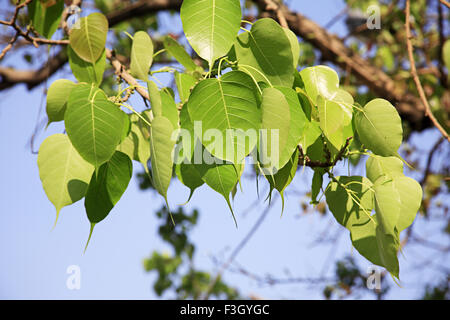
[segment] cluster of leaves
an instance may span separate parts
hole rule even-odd
[[[150,257],[144,260],[144,269],[148,272],[156,271],[158,276],[154,284],[154,290],[159,296],[163,295],[165,291],[174,291],[177,295],[176,299],[199,299],[206,295],[220,299],[239,299],[239,294],[235,289],[230,287],[221,280],[215,281],[212,286],[212,275],[207,272],[199,270],[194,267],[194,256],[195,248],[194,244],[189,241],[189,235],[193,228],[197,224],[198,216],[198,211],[194,210],[191,214],[186,214],[181,207],[177,212],[172,213],[175,224],[175,228],[173,227],[172,222],[169,218],[167,208],[164,207],[157,212],[157,217],[163,221],[158,230],[160,237],[172,247],[173,255],[166,253],[153,252]]]
[[[130,86],[109,97],[100,87],[107,57],[105,46],[109,23],[101,13],[94,13],[80,19],[80,26],[70,31],[68,52],[71,69],[78,83],[67,80],[54,81],[49,90],[46,104],[49,123],[64,120],[67,134],[52,135],[44,141],[39,151],[38,164],[44,189],[59,213],[61,208],[85,197],[85,209],[92,228],[106,217],[125,191],[132,175],[132,160],[140,161],[151,178],[153,187],[166,199],[174,167],[178,179],[191,190],[191,196],[195,189],[205,184],[222,195],[233,213],[229,196],[237,191],[245,160],[254,151],[280,160],[275,162],[253,156],[255,172],[264,176],[270,185],[270,195],[275,188],[281,196],[296,174],[299,164],[315,168],[312,189],[313,203],[322,188],[324,173],[328,174],[331,180],[324,192],[327,202],[337,221],[349,230],[354,247],[371,262],[386,267],[394,276],[399,277],[397,254],[399,247],[399,234],[413,222],[423,194],[417,182],[403,175],[403,161],[398,153],[403,138],[400,118],[395,108],[386,100],[375,99],[362,106],[354,102],[352,95],[340,86],[338,74],[327,66],[316,66],[297,71],[300,49],[296,35],[273,20],[266,18],[258,20],[247,30],[239,34],[242,13],[239,0],[184,0],[181,9],[181,18],[186,38],[199,57],[207,61],[209,68],[207,72],[195,64],[182,46],[169,36],[164,42],[165,50],[184,67],[183,73],[168,67],[150,72],[154,56],[152,40],[145,31],[136,32],[132,38],[130,73],[147,86]],[[203,130],[214,129],[227,138],[231,131],[246,132],[277,131],[280,143],[272,145],[270,140],[251,136],[242,144],[237,136],[230,136],[231,147],[216,139],[207,144],[193,127],[196,121],[202,122]],[[338,161],[353,154],[368,154],[367,177],[335,177],[332,170]],[[138,89],[146,89],[152,108],[139,113],[126,102],[128,96]],[[178,89],[179,103],[169,88],[161,88],[149,78],[156,72],[173,72]],[[190,133],[190,141],[175,139],[173,134],[178,128]],[[196,149],[213,161],[195,161]],[[183,163],[174,165],[173,154],[183,158]],[[185,148],[185,141],[195,148]],[[149,159],[151,170],[146,166]]]

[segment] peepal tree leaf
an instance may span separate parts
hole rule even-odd
[[[204,182],[197,169],[195,164],[182,162],[182,163],[176,165],[175,170],[177,176],[180,182],[190,189],[190,193],[188,199],[185,203],[189,202],[193,194],[196,189],[204,184]]]
[[[207,79],[200,82],[194,87],[188,102],[188,110],[191,122],[201,121],[203,132],[217,130],[221,133],[223,139],[213,138],[210,139],[206,138],[202,142],[210,153],[216,157],[234,163],[240,163],[242,159],[252,151],[257,141],[257,133],[260,127],[261,115],[255,95],[256,88],[250,76],[240,71],[231,71],[219,78]],[[231,146],[227,149],[227,138]],[[214,140],[207,144],[207,140]],[[244,137],[248,132],[248,138]]]
[[[181,7],[180,14],[184,32],[188,41],[199,56],[208,61],[211,70],[215,60],[227,54],[231,47],[239,31],[242,13],[239,0],[184,0]]]
[[[92,224],[96,224],[106,218],[109,213],[119,200],[125,191],[128,185],[132,175],[132,164],[130,158],[125,154],[119,151],[116,151],[109,161],[105,163],[99,168],[98,173],[93,173],[90,181],[85,200],[85,206],[87,215],[89,220]]]
[[[276,86],[275,88],[282,92],[286,99],[289,105],[290,115],[290,120],[288,137],[286,141],[285,145],[280,155],[280,165],[283,166],[287,163],[296,149],[301,140],[305,130],[306,125],[308,120],[303,110],[299,100],[297,94],[293,89],[285,87]]]
[[[368,158],[366,162],[366,176],[374,183],[380,177],[384,175],[393,178],[399,176],[403,176],[403,162],[399,159],[395,157],[384,157],[371,154]]]
[[[101,84],[106,64],[106,54],[105,49],[98,60],[94,63],[88,62],[80,58],[73,50],[70,46],[67,47],[68,52],[69,64],[73,74],[78,81],[81,82],[92,83],[98,86]]]
[[[394,186],[397,191],[399,195],[400,201],[400,211],[398,219],[396,226],[399,233],[409,227],[413,222],[419,210],[421,203],[423,194],[422,189],[419,183],[413,179],[405,176],[397,176],[393,181]]]
[[[108,21],[104,15],[100,13],[92,13],[88,16],[80,19],[80,27],[72,29],[69,36],[70,46],[81,59],[94,64],[100,57],[105,47],[106,39],[108,28]]]
[[[364,106],[360,111],[356,113],[355,123],[357,132],[360,140],[364,145],[374,153],[386,157],[391,156],[395,156],[399,157],[398,150],[402,142],[402,134],[403,134],[400,116],[394,107],[387,101],[383,99],[374,99]]]
[[[308,67],[300,71],[300,74],[304,84],[306,93],[313,103],[317,105],[318,96],[321,96],[326,99],[331,99],[339,87],[339,78],[338,74],[334,70],[327,66],[315,66],[313,67]]]
[[[237,164],[223,163],[220,159],[212,158],[211,160],[211,164],[204,162],[195,166],[199,174],[204,182],[210,187],[217,192],[223,196],[226,201],[231,212],[236,225],[237,226],[236,220],[230,201],[230,194],[239,181],[240,176],[239,176],[242,172],[242,164]],[[205,148],[205,154],[207,151]]]
[[[298,62],[300,55],[300,45],[297,38],[297,35],[289,29],[287,28],[283,28],[283,30],[288,38],[290,42],[293,60],[293,66],[295,70],[297,68]]]
[[[146,82],[148,78],[148,73],[153,61],[153,44],[151,39],[147,32],[139,31],[134,34],[131,52],[130,73],[134,76]]]
[[[164,198],[167,204],[167,191],[172,177],[173,163],[172,152],[174,148],[175,142],[171,139],[174,128],[169,120],[162,116],[157,116],[153,119],[150,134],[151,158],[152,181],[155,188]]]
[[[187,70],[185,71],[190,71],[190,72],[200,69],[201,71],[201,67],[198,67],[194,62],[190,56],[186,51],[176,40],[169,36],[165,36],[163,43],[165,49]]]
[[[56,209],[56,217],[55,224],[57,222],[60,210],[65,206],[69,205],[81,199],[85,195],[94,167],[83,159],[78,153],[72,145],[67,135],[61,134],[55,134],[45,139],[40,147],[37,162],[39,169],[39,173],[45,193]]]
[[[177,72],[174,73],[175,80],[177,87],[181,103],[185,103],[188,99],[191,91],[195,85],[197,81],[196,78],[188,74],[181,73]]]
[[[126,123],[126,114],[122,111],[115,104],[108,100],[106,94],[100,89],[93,85],[81,84],[72,90],[70,94],[64,119],[67,133],[74,147],[85,160],[94,165],[97,169],[104,163],[109,160],[114,153],[122,138],[123,127]]]
[[[85,250],[86,250],[92,235],[93,230],[96,224],[106,218],[110,212],[120,199],[127,188],[132,175],[132,164],[130,158],[122,152],[116,151],[109,161],[105,163],[99,168],[98,173],[93,173],[86,193],[85,204],[86,213],[88,218],[91,223],[90,231]]]
[[[294,66],[290,40],[283,29],[275,20],[268,18],[264,18],[256,21],[249,32],[245,32],[239,35],[234,45],[239,68],[249,73],[259,82],[269,82],[273,85],[277,85],[291,87],[294,80]]]
[[[382,231],[386,234],[396,235],[397,231],[396,227],[400,214],[400,196],[394,184],[392,179],[382,176],[374,183],[373,187],[375,194],[375,208]]]
[[[65,79],[58,79],[51,84],[48,90],[47,94],[47,98],[46,111],[48,118],[48,123],[60,121],[64,120],[64,115],[67,105],[67,101],[70,93],[76,85],[75,83],[69,80]]]
[[[64,8],[64,0],[58,0],[52,3],[46,4],[42,1],[36,0],[38,1],[33,1],[28,4],[28,10],[30,19],[34,28],[39,34],[48,39],[50,39],[57,29],[60,22],[61,18]]]
[[[284,149],[289,136],[290,122],[290,107],[283,93],[277,89],[273,88],[265,88],[262,93],[262,101],[261,105],[262,119],[259,146],[259,159],[263,170],[267,174],[274,174],[279,168],[283,167],[290,157],[283,163],[280,161],[281,155]]]

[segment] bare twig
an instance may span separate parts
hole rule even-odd
[[[449,8],[450,10],[450,2],[443,0],[438,0],[444,5],[448,7],[446,8]]]
[[[423,88],[417,73],[413,52],[413,47],[411,41],[413,37],[411,33],[410,22],[410,0],[406,0],[406,7],[405,11],[406,15],[406,19],[405,23],[406,33],[407,48],[411,71],[412,76],[417,88],[420,98],[422,102],[425,107],[425,115],[428,116],[434,125],[441,133],[443,137],[445,137],[450,143],[450,138],[448,134],[440,124],[434,116],[432,112]]]

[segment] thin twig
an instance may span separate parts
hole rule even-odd
[[[448,6],[446,7],[450,9],[450,2],[444,0],[440,0],[440,1],[443,5]]]
[[[412,76],[417,88],[420,98],[425,107],[425,115],[428,116],[434,125],[450,143],[450,138],[448,134],[440,124],[434,116],[432,112],[421,83],[417,73],[413,52],[413,47],[411,41],[413,37],[411,33],[410,22],[410,0],[406,0],[406,19],[405,23],[406,31],[406,37],[408,56],[410,64],[411,72]]]

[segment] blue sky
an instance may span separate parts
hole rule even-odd
[[[83,256],[83,248],[88,236],[89,226],[82,201],[62,210],[57,227],[51,232],[55,216],[55,209],[47,199],[40,182],[36,160],[37,156],[31,153],[29,142],[37,121],[45,118],[45,102],[40,111],[43,92],[42,87],[29,91],[22,85],[0,93],[0,145],[3,151],[0,160],[0,299],[157,299],[151,288],[155,275],[145,273],[141,261],[154,250],[165,251],[169,249],[157,235],[158,222],[154,214],[163,204],[163,200],[155,193],[139,191],[137,178],[133,177],[127,190],[109,216],[96,227],[87,252]],[[304,192],[311,181],[311,171],[298,172],[288,194],[284,216],[280,218],[280,201],[276,203],[259,230],[235,260],[240,264],[260,275],[271,274],[282,277],[288,273],[295,277],[331,276],[334,266],[334,259],[352,254],[363,268],[370,266],[351,246],[348,233],[329,216],[321,217],[317,214],[301,215],[300,199],[296,192]],[[237,230],[226,204],[220,195],[205,187],[200,188],[186,207],[187,212],[195,208],[200,209],[200,220],[192,235],[197,247],[195,261],[197,267],[207,270],[216,270],[212,257],[224,260],[251,228],[265,207],[262,199],[251,211],[243,212],[256,200],[255,181],[243,179],[244,193],[238,192],[234,205],[239,225]],[[322,298],[322,286],[317,287],[293,285],[270,287],[258,286],[247,278],[229,272],[223,277],[229,284],[238,286],[244,295],[252,294],[265,298],[301,298],[311,299]],[[291,6],[323,26],[343,8],[343,2],[334,0],[290,1]],[[413,298],[420,295],[423,287],[416,282],[416,275],[407,273],[409,263],[417,252],[409,253],[408,248],[404,253],[408,260],[400,257],[401,267],[407,275],[401,288],[394,286],[389,296],[393,298]],[[168,194],[172,208],[185,201],[189,190],[174,179]],[[81,270],[81,290],[70,290],[66,288],[67,268],[71,265],[78,265]],[[35,143],[35,151],[46,136],[63,131],[62,124],[52,124],[47,131],[39,130]],[[172,30],[179,30],[181,24],[178,17],[163,15],[160,20]],[[333,246],[322,246],[313,244],[322,235],[339,235]],[[25,64],[11,54],[1,63],[26,68]],[[331,30],[342,35],[345,31],[342,21],[335,24]],[[420,138],[434,142],[437,136],[433,131]],[[68,76],[63,70],[49,80],[48,84],[58,78]],[[134,99],[136,109],[143,108],[141,99]],[[141,172],[140,164],[134,163],[134,173]],[[434,276],[425,272],[421,276],[422,280]],[[430,226],[418,220],[419,228]],[[351,174],[363,173],[359,168]]]

